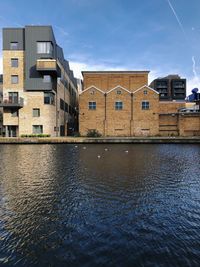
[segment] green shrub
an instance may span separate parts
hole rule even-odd
[[[99,130],[93,129],[89,129],[87,132],[87,137],[101,137],[101,134],[97,131]]]
[[[52,135],[48,134],[22,134],[21,137],[24,138],[38,137],[49,137]]]

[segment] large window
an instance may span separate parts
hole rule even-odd
[[[89,101],[88,106],[89,110],[96,110],[96,102],[92,102],[94,101],[90,102]]]
[[[33,111],[33,117],[40,117],[40,109],[36,108],[34,108]]]
[[[141,106],[143,111],[144,110],[148,110],[150,108],[149,101],[142,101]]]
[[[51,92],[44,92],[44,104],[47,104],[54,105],[55,101],[55,97],[53,93]]]
[[[51,54],[53,50],[52,43],[50,42],[37,42],[37,53],[40,54]]]
[[[11,67],[18,67],[18,59],[16,58],[11,58]]]
[[[18,48],[18,42],[11,42],[10,45],[10,49],[13,50],[17,50]]]
[[[122,110],[123,108],[123,102],[121,101],[116,101],[115,104],[115,110]]]
[[[34,125],[32,126],[33,134],[42,134],[43,132],[43,125]]]
[[[18,84],[19,80],[18,75],[11,75],[11,83],[14,84]]]

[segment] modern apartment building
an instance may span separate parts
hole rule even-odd
[[[190,109],[195,112],[188,112],[187,107],[188,103],[184,100],[176,100],[160,101],[159,96],[159,92],[148,86],[148,71],[83,71],[83,83],[84,87],[82,92],[79,97],[79,131],[82,136],[86,136],[88,132],[96,130],[103,136],[187,136],[200,135],[200,112],[196,112],[195,109]],[[191,107],[196,105],[196,103],[189,103]]]
[[[185,100],[186,96],[186,79],[181,79],[179,75],[168,75],[167,77],[155,79],[150,85],[153,89],[159,92],[160,101],[161,100],[165,101],[166,100]]]
[[[76,80],[73,74],[69,67],[69,63],[64,57],[62,48],[56,42],[54,34],[51,26],[26,26],[23,28],[3,28],[3,35],[3,98],[0,104],[3,109],[3,124],[5,128],[5,136],[19,136],[27,134],[48,134],[52,136],[61,136],[68,135],[77,129],[78,117],[77,109],[78,107],[78,96]]]

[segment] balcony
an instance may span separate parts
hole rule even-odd
[[[22,108],[24,105],[24,99],[21,97],[17,99],[1,99],[0,102],[0,107],[15,108]]]
[[[176,84],[172,87],[177,88],[181,88],[185,89],[185,85],[184,84],[182,85],[176,85]]]
[[[54,59],[38,59],[36,63],[36,70],[42,72],[52,74],[54,74],[59,77],[61,76],[61,71],[58,65],[56,60]]]
[[[167,89],[169,87],[166,85],[157,85],[157,89]]]

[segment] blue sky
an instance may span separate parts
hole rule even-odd
[[[55,1],[47,0],[43,1],[39,0],[30,1],[20,0],[1,0],[0,27],[22,27],[25,25],[52,25],[54,30],[57,41],[63,48],[66,59],[70,61],[70,65],[76,76],[80,76],[81,70],[150,70],[149,82],[154,78],[174,73],[180,75],[188,79],[188,94],[193,87],[200,87],[200,21],[199,17],[200,11],[200,0],[194,0],[95,0],[61,0]],[[2,51],[2,44],[0,48]]]

